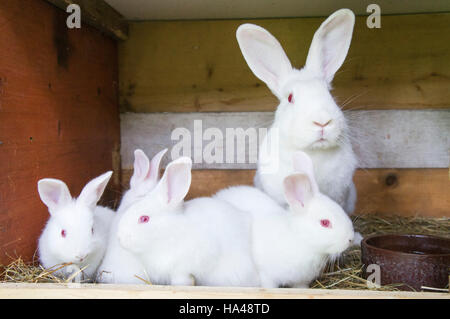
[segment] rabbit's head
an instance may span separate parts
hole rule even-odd
[[[266,83],[269,88],[280,101],[276,114],[274,124],[280,131],[280,138],[289,143],[295,149],[325,149],[341,145],[347,130],[347,126],[343,113],[334,100],[330,92],[332,79],[344,61],[350,45],[355,18],[353,12],[348,9],[342,9],[335,12],[324,21],[314,35],[307,58],[305,66],[300,70],[294,69],[279,42],[266,30],[254,24],[243,24],[237,29],[236,36],[243,55],[250,68],[259,79]]]
[[[48,208],[50,217],[44,230],[47,233],[45,237],[45,242],[41,244],[41,248],[45,249],[53,255],[66,262],[81,263],[88,259],[91,253],[95,252],[101,245],[99,236],[97,236],[96,229],[94,222],[94,216],[96,205],[102,195],[107,184],[112,174],[112,170],[90,181],[82,190],[78,198],[73,199],[66,184],[60,180],[48,178],[39,180],[38,185],[38,190],[41,200]]]
[[[320,193],[317,183],[314,177],[312,160],[305,152],[296,152],[294,155],[294,161],[295,173],[284,178],[284,193],[289,206],[290,211],[300,219],[299,224],[311,245],[314,246],[316,251],[326,254],[339,254],[349,247],[353,240],[354,234],[353,226],[349,217],[339,205],[328,197]]]
[[[158,183],[154,190],[128,208],[120,219],[118,229],[118,236],[120,244],[126,249],[136,253],[140,253],[150,248],[153,244],[157,244],[165,241],[164,235],[170,229],[172,218],[176,218],[176,214],[181,213],[183,201],[188,192],[191,182],[191,172],[192,162],[190,158],[186,157],[181,157],[171,163],[167,166],[161,179]]]
[[[147,194],[154,189],[158,182],[160,165],[162,158],[167,151],[165,148],[154,156],[151,161],[141,149],[136,149],[134,153],[134,159],[133,174],[130,180],[130,188],[123,196],[120,206],[118,210],[121,211],[129,207],[134,202],[142,198]]]

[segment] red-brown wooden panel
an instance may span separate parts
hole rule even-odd
[[[435,217],[450,217],[450,198],[449,194],[450,184],[448,169],[436,168],[438,169],[359,169],[355,172],[354,179],[358,195],[355,214],[366,214],[375,213],[389,215]],[[252,185],[255,172],[254,170],[205,170],[192,170],[192,183],[187,198],[189,199],[204,196],[209,196],[226,187],[238,185]],[[129,181],[133,170],[122,170],[122,182],[125,188],[128,188]]]
[[[108,170],[119,168],[118,152],[120,144],[119,122],[117,100],[117,57],[116,42],[92,28],[83,24],[81,29],[68,30],[65,23],[67,13],[41,0],[1,0],[0,5],[0,223],[0,263],[9,261],[8,255],[13,257],[21,256],[29,260],[35,252],[37,239],[48,217],[47,209],[40,201],[37,191],[37,180],[46,177],[60,178],[66,182],[73,195],[77,196],[86,182],[92,178]],[[110,193],[105,200],[113,200],[112,191],[119,183],[117,171],[110,185]]]

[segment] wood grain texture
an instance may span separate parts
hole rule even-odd
[[[35,252],[38,237],[48,217],[48,211],[38,196],[37,181],[45,176],[65,180],[74,197],[78,195],[84,185],[92,178],[112,169],[118,172],[120,168],[119,153],[120,144],[117,93],[117,54],[115,41],[104,36],[93,28],[86,26],[79,30],[68,30],[65,24],[65,13],[44,1],[23,0],[19,1],[0,1],[0,47],[8,49],[0,50],[0,242],[0,263],[9,262],[9,257],[21,256],[29,260]],[[116,173],[110,183],[110,192],[104,200],[113,200],[120,182],[120,176]]]
[[[7,299],[17,298],[24,299],[67,299],[71,298],[110,299],[177,299],[261,299],[349,299],[449,299],[449,293],[421,292],[404,292],[360,290],[339,290],[284,288],[275,288],[269,289],[240,287],[236,288],[224,287],[202,287],[143,285],[85,284],[78,285],[64,284],[0,284],[0,299]]]
[[[450,217],[450,180],[448,177],[448,169],[376,169],[374,170],[360,170],[355,174],[354,179],[358,192],[358,198],[356,210],[360,214],[370,213],[393,214],[413,216]]]
[[[172,156],[171,152],[163,159],[164,163],[179,156],[175,145],[182,141],[190,141],[186,136],[182,138],[175,134],[177,129],[184,128],[189,132],[191,148],[185,147],[191,154],[183,154],[193,158],[195,169],[256,169],[257,150],[265,131],[260,129],[269,127],[273,120],[273,112],[229,112],[227,113],[125,113],[121,114],[122,168],[131,168],[133,164],[133,153],[136,148],[142,148],[148,155],[153,155],[166,147],[175,152]],[[359,168],[438,168],[449,167],[450,159],[450,109],[446,110],[398,110],[352,111],[346,112],[351,131],[353,146],[359,160]],[[235,147],[234,156],[226,153],[232,148],[227,148],[227,142],[233,140],[227,137],[227,130],[241,128],[245,131],[249,128],[254,128],[253,144],[249,144],[249,138],[245,138],[245,149],[237,147],[239,138],[235,138]],[[207,146],[215,141],[221,154],[221,163],[207,162],[202,154],[209,154]],[[216,128],[221,135],[213,138],[205,135],[209,128]],[[233,159],[229,163],[225,162],[228,155]],[[239,164],[238,155],[245,155]]]
[[[65,11],[68,5],[72,4],[76,4],[80,5],[82,22],[84,22],[95,27],[101,31],[119,40],[126,40],[128,37],[128,24],[122,15],[113,8],[106,2],[103,0],[45,0]]]
[[[272,111],[278,106],[277,101],[265,85],[252,74],[240,52],[235,36],[236,29],[241,23],[252,22],[265,28],[278,38],[294,66],[301,67],[304,63],[313,34],[325,18],[294,18],[288,19],[229,20],[136,22],[130,24],[129,40],[119,45],[120,99],[121,111],[146,112]],[[382,16],[380,29],[369,29],[366,25],[366,17],[357,17],[353,39],[347,59],[334,80],[334,95],[339,103],[357,97],[344,107],[348,109],[358,108],[367,109],[405,109],[448,108],[450,104],[450,42],[443,39],[443,35],[450,33],[450,13],[428,14]]]
[[[231,0],[214,0],[213,4],[205,0],[189,0],[189,6],[179,4],[183,1],[177,0],[151,1],[132,0],[104,0],[120,11],[127,18],[131,20],[185,20],[218,19],[258,18],[315,17],[326,16],[341,8],[348,8],[358,15],[367,15],[367,5],[374,3],[373,0],[322,0],[318,1],[304,0],[249,0],[243,1]],[[380,6],[383,15],[415,13],[450,12],[450,3],[444,0],[434,0],[430,1],[416,0],[401,1],[383,0],[377,0],[376,3]]]
[[[358,197],[355,214],[367,214],[376,213],[390,215],[394,214],[404,216],[450,217],[450,182],[447,169],[371,169],[367,170],[356,170],[354,180],[358,193]],[[204,196],[209,196],[226,187],[240,185],[252,185],[255,171],[251,170],[193,170],[191,187],[187,197],[189,199]],[[127,188],[133,170],[122,170],[122,184]]]

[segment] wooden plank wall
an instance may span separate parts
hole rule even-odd
[[[122,111],[146,112],[273,111],[277,104],[276,99],[261,81],[252,74],[240,52],[235,36],[236,28],[242,23],[253,22],[269,30],[281,43],[293,65],[297,67],[303,66],[313,34],[325,18],[294,18],[287,19],[229,20],[150,22],[131,23],[129,30],[129,40],[120,45],[120,105]],[[450,63],[450,44],[441,36],[450,33],[450,14],[434,14],[382,16],[382,26],[379,30],[366,28],[366,17],[357,17],[353,38],[347,59],[333,81],[334,94],[341,102],[353,96],[359,96],[346,108],[386,109],[448,108],[450,99]]]
[[[108,170],[114,169],[116,173],[110,185],[110,194],[106,198],[112,201],[120,182],[120,142],[117,85],[118,78],[117,65],[117,44],[89,26],[84,26],[79,30],[68,30],[65,24],[67,13],[42,0],[0,1],[0,94],[0,264],[10,261],[9,257],[21,256],[29,260],[35,252],[37,239],[48,217],[47,209],[38,197],[37,180],[46,177],[60,178],[66,182],[73,195],[77,196],[87,181]]]
[[[450,216],[448,207],[450,207],[448,169],[372,169],[368,170],[357,170],[354,179],[358,192],[358,199],[355,212],[359,214],[376,213],[389,215],[393,214],[407,216],[413,216],[417,215],[435,217]],[[204,196],[211,196],[224,187],[239,185],[252,185],[255,171],[251,170],[230,169],[216,170],[203,169],[205,170],[193,170],[192,185],[187,197],[189,199]],[[123,185],[127,184],[132,174],[132,170],[123,170]]]
[[[352,43],[346,61],[334,80],[334,94],[338,102],[350,101],[345,107],[349,112],[350,123],[358,141],[354,146],[359,156],[361,169],[357,171],[354,179],[358,189],[357,212],[433,216],[450,216],[450,182],[449,178],[450,120],[450,43],[442,40],[442,34],[450,33],[450,13],[382,16],[382,29],[367,29],[364,17],[357,17]],[[312,35],[325,18],[295,18],[285,19],[148,22],[131,23],[129,31],[129,40],[119,45],[119,63],[123,183],[129,179],[133,150],[139,147],[152,156],[161,148],[174,146],[169,134],[177,127],[187,127],[193,136],[193,120],[202,120],[204,130],[208,127],[228,128],[266,127],[270,125],[277,102],[265,85],[252,74],[241,55],[235,37],[235,30],[240,23],[251,22],[264,26],[280,40],[294,66],[301,67],[304,63]],[[254,164],[223,165],[196,163],[190,197],[209,195],[227,185],[252,184]]]
[[[164,146],[171,148],[182,141],[191,140],[191,146],[184,155],[192,156],[194,163],[194,169],[256,169],[257,148],[273,120],[273,112],[243,112],[209,113],[198,112],[186,113],[155,113],[149,114],[128,112],[121,114],[122,148],[122,164],[124,168],[132,168],[134,158],[133,151],[140,146],[150,154],[156,154]],[[408,110],[350,111],[347,116],[352,136],[352,145],[358,157],[360,168],[443,168],[448,167],[450,159],[449,149],[450,145],[450,109],[443,110]],[[226,146],[230,140],[226,135],[226,130],[241,128],[246,132],[248,137],[234,137],[235,154],[227,154]],[[207,145],[216,144],[222,159],[221,163],[206,163],[198,154],[208,154]],[[218,128],[223,138],[223,143],[215,143],[221,136],[210,137],[205,133],[213,128]],[[190,132],[189,136],[181,137],[172,133],[176,128],[183,129]],[[173,149],[172,158],[180,157],[178,149]],[[246,146],[238,151],[237,147],[240,141]],[[165,156],[163,164],[167,163],[169,157]],[[254,139],[253,148],[248,144]],[[245,162],[241,164],[243,154]],[[233,159],[227,164],[226,159]]]

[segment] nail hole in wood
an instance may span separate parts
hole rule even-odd
[[[397,174],[391,173],[387,175],[385,179],[385,182],[387,186],[396,186],[398,183],[398,179],[396,175]]]

